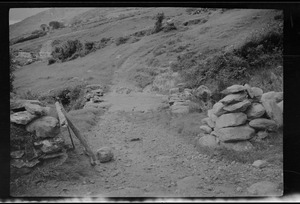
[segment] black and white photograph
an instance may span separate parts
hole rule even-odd
[[[109,198],[240,198],[275,198],[283,196],[284,189],[283,152],[283,45],[284,11],[279,9],[268,9],[205,7],[73,7],[46,7],[10,8],[9,14],[10,134],[10,196],[14,198],[39,197],[102,199]]]

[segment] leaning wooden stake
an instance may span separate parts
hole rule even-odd
[[[86,151],[90,158],[90,161],[91,165],[96,165],[96,157],[95,155],[89,146],[87,142],[83,136],[82,136],[80,132],[75,126],[69,118],[68,114],[66,112],[61,104],[59,104],[62,111],[67,121],[70,128],[71,128],[75,135],[79,140],[84,147]]]
[[[68,123],[63,113],[62,114],[62,109],[61,109],[62,107],[58,101],[55,103],[57,114],[58,112],[59,123],[60,121],[60,127],[67,128],[69,135],[72,145],[73,149],[75,149],[75,146],[73,140]]]

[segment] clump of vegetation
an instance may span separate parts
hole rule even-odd
[[[163,11],[162,13],[158,13],[155,17],[156,21],[153,31],[153,33],[157,33],[161,31],[162,29],[162,21],[163,21],[165,17]]]
[[[122,44],[124,44],[131,38],[128,36],[122,36],[115,39],[115,44],[118,46]]]
[[[16,67],[15,66],[15,62],[14,57],[13,50],[10,50],[10,70],[9,68],[10,76],[10,92],[13,92],[14,88],[13,86],[13,82],[15,78],[14,73]]]
[[[71,59],[74,59],[78,57],[80,52],[82,51],[83,47],[82,43],[78,40],[77,39],[75,40],[68,40],[54,47],[54,49],[52,53],[53,58],[57,61],[63,61],[61,62],[67,61]]]
[[[156,75],[157,76],[159,73],[159,69],[155,67],[142,67],[137,69],[135,74],[133,78],[133,79],[136,83],[138,87],[142,88],[146,88],[145,87],[153,82]]]
[[[50,65],[56,63],[56,60],[55,59],[51,57],[51,58],[48,59],[48,65]]]
[[[49,21],[49,26],[51,29],[55,29],[64,28],[65,27],[63,23],[56,21],[51,21],[50,23]]]
[[[270,25],[270,26],[259,32],[253,33],[252,36],[247,39],[243,45],[227,52],[223,51],[211,54],[207,58],[204,54],[200,55],[197,51],[185,53],[177,57],[177,62],[171,65],[171,69],[175,72],[179,72],[183,78],[188,84],[188,86],[192,88],[197,87],[202,84],[210,83],[213,81],[223,81],[232,83],[243,83],[251,81],[251,76],[261,73],[264,70],[269,70],[282,64],[283,60],[282,56],[283,44],[283,34],[282,25],[278,24]],[[269,75],[264,81],[270,79]],[[280,74],[279,70],[277,74]],[[281,73],[282,76],[282,69]]]

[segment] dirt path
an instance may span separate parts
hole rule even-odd
[[[101,147],[107,146],[112,148],[114,155],[114,160],[107,163],[102,163],[94,167],[90,166],[87,157],[83,154],[81,146],[69,154],[69,159],[62,165],[66,175],[58,174],[54,179],[42,180],[13,192],[17,195],[36,196],[43,196],[108,197],[156,197],[226,197],[249,196],[247,188],[254,183],[264,180],[268,180],[277,183],[282,183],[282,168],[272,165],[262,169],[255,168],[249,164],[237,163],[226,160],[213,158],[199,153],[193,143],[188,142],[186,138],[170,125],[173,119],[181,116],[174,116],[167,110],[161,111],[158,107],[162,104],[163,96],[153,93],[146,93],[133,91],[128,94],[116,92],[116,87],[126,87],[124,80],[114,79],[117,81],[122,81],[122,85],[117,83],[113,86],[113,91],[104,96],[104,100],[112,105],[104,115],[100,116],[98,123],[85,135],[94,152]],[[59,175],[61,180],[57,179]]]

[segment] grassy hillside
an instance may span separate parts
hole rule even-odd
[[[283,24],[282,11],[270,10],[228,9],[216,9],[200,10],[199,14],[191,15],[191,9],[183,8],[98,8],[82,12],[73,18],[70,22],[79,22],[72,28],[65,28],[40,38],[13,45],[12,48],[38,52],[43,43],[49,40],[58,39],[62,41],[78,39],[83,42],[88,41],[98,41],[104,38],[111,38],[111,43],[85,56],[66,62],[49,65],[45,62],[39,62],[23,67],[15,72],[16,77],[15,82],[16,92],[22,92],[29,89],[38,92],[43,92],[63,86],[75,81],[81,81],[85,83],[122,84],[129,86],[143,88],[151,84],[156,77],[164,73],[175,71],[181,76],[180,80],[188,82],[188,86],[192,88],[205,83],[210,89],[215,90],[223,86],[235,83],[246,83],[262,87],[264,91],[282,88],[282,63],[282,30]],[[165,28],[167,19],[172,19],[177,30],[163,31],[156,33],[151,33],[156,21],[155,17],[159,12],[163,12],[165,17],[162,24]],[[125,38],[124,42],[119,43],[120,37]],[[113,80],[117,76],[118,82]]]

